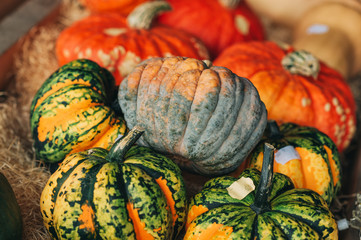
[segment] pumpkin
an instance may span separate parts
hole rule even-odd
[[[247,156],[261,138],[267,123],[267,114],[264,104],[260,100],[257,90],[250,81],[234,74],[227,68],[209,66],[203,61],[191,58],[179,57],[171,57],[167,58],[153,58],[145,61],[137,66],[119,86],[118,101],[129,129],[137,125],[144,127],[145,133],[137,143],[143,146],[148,146],[160,152],[172,155],[181,168],[203,175],[213,175],[224,174],[232,171],[245,160]]]
[[[246,0],[246,2],[249,6],[255,13],[268,19],[274,23],[283,25],[287,27],[292,29],[301,21],[303,17],[308,11],[312,11],[313,9],[324,3],[341,3],[355,9],[361,10],[361,3],[357,0],[314,0],[310,1],[300,0],[295,0],[291,1],[285,0],[276,0],[272,1],[264,0]],[[330,14],[327,18],[336,18],[336,20],[339,13],[335,15]]]
[[[109,151],[103,148],[93,148],[69,155],[52,175],[43,190],[40,201],[40,206],[44,224],[52,237],[56,239],[171,239],[178,234],[185,222],[186,216],[186,194],[181,172],[177,165],[164,156],[159,154],[148,148],[133,145],[143,132],[141,128],[135,127],[124,138],[117,140]]]
[[[272,172],[274,149],[272,145],[266,144],[262,172],[254,168],[248,168],[237,178],[228,176],[224,176],[212,179],[205,184],[202,190],[191,199],[187,218],[185,240],[192,239],[305,239],[338,239],[338,231],[335,219],[323,198],[314,191],[307,189],[295,188],[291,180],[285,175]]]
[[[81,4],[92,12],[115,12],[119,14],[128,14],[136,7],[140,4],[145,2],[149,0],[78,0]]]
[[[208,51],[202,42],[195,37],[183,31],[169,27],[156,24],[152,25],[152,21],[155,15],[161,11],[169,10],[170,5],[164,1],[155,1],[142,4],[138,7],[127,17],[116,14],[109,13],[92,15],[76,22],[61,32],[56,41],[56,55],[60,65],[79,58],[86,58],[95,61],[101,66],[109,70],[114,76],[116,81],[116,85],[119,85],[123,78],[133,70],[135,66],[143,60],[152,57],[175,56],[183,56],[201,59],[209,59]]]
[[[238,0],[168,0],[172,7],[172,10],[159,15],[158,21],[163,24],[186,31],[196,36],[204,42],[211,55],[213,60],[222,50],[236,42],[254,40],[263,40],[265,37],[264,29],[262,23],[244,1]]]
[[[292,34],[293,36],[293,46],[297,49],[302,49],[308,51],[328,65],[338,71],[346,80],[354,76],[361,71],[361,48],[359,42],[359,34],[361,31],[361,5],[360,1],[350,1],[355,3],[351,6],[345,2],[339,2],[330,1],[320,4],[304,13],[299,21],[293,28]],[[353,6],[357,4],[358,8]]]
[[[275,154],[274,171],[285,174],[291,178],[296,188],[308,188],[320,194],[329,205],[336,196],[341,187],[341,166],[339,153],[335,144],[327,135],[314,128],[305,126],[301,126],[291,123],[285,123],[279,126],[275,121],[269,121],[263,138],[254,150],[249,157],[249,162],[248,167],[252,167],[261,170],[263,158],[263,148],[266,141],[278,149]]]
[[[19,206],[14,192],[9,182],[2,172],[0,172],[0,206],[1,210],[0,219],[0,240],[22,240],[22,228],[23,224],[22,220],[21,211]]]
[[[249,79],[255,86],[260,94],[261,100],[265,103],[268,113],[268,118],[275,120],[280,124],[287,122],[292,122],[304,126],[314,127],[328,135],[336,145],[341,152],[348,147],[356,131],[356,105],[350,88],[342,76],[335,70],[329,67],[325,64],[306,51],[296,50],[291,46],[286,45],[282,46],[270,41],[253,41],[251,42],[235,44],[224,51],[212,64],[227,67],[235,73]]]
[[[108,71],[92,61],[84,59],[79,59],[71,62],[61,67],[50,76],[45,81],[35,95],[32,101],[30,109],[30,119],[31,131],[34,142],[34,147],[37,157],[45,162],[52,163],[56,163],[62,161],[66,155],[92,147],[98,147],[109,148],[114,142],[116,138],[124,135],[127,130],[125,123],[122,117],[117,116],[114,110],[110,107],[116,95],[116,91],[114,79]]]

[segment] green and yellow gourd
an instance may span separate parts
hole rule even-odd
[[[237,178],[229,176],[214,178],[207,182],[202,190],[191,199],[187,220],[185,240],[195,239],[199,240],[216,239],[214,238],[239,240],[247,239],[338,239],[338,231],[336,222],[324,199],[314,191],[307,189],[295,188],[290,178],[280,173],[273,173],[274,147],[266,143],[262,172],[254,168],[248,168]]]
[[[135,127],[123,138],[118,140],[112,147],[110,151],[102,148],[95,148],[69,155],[51,177],[43,190],[40,201],[40,205],[44,223],[49,232],[54,239],[170,239],[177,236],[185,223],[187,206],[185,188],[179,167],[169,159],[148,148],[137,146],[132,146],[143,132],[140,128]]]
[[[84,150],[93,147],[101,147],[109,149],[116,139],[124,135],[127,130],[124,120],[120,117],[116,115],[115,111],[110,107],[116,96],[116,90],[114,78],[108,71],[92,61],[84,59],[80,59],[71,62],[61,67],[46,80],[35,95],[32,102],[30,112],[30,121],[32,136],[34,140],[34,147],[38,158],[46,162],[55,163],[63,160],[65,156],[71,153]]]
[[[0,231],[0,240],[22,240],[23,225],[20,207],[19,206],[14,192],[9,182],[5,176],[0,172]]]
[[[248,163],[248,167],[254,167],[261,171],[263,158],[263,151],[264,143],[268,142],[277,148],[274,164],[274,171],[284,174],[291,178],[296,188],[307,188],[317,192],[324,198],[329,205],[336,196],[341,187],[341,166],[339,153],[335,144],[327,135],[315,128],[306,126],[302,126],[292,123],[285,123],[278,126],[275,121],[270,120],[267,127],[263,138],[249,156]]]

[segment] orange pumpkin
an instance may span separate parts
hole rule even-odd
[[[149,1],[147,0],[79,0],[79,1],[82,5],[88,9],[93,12],[116,12],[122,14],[129,14],[135,7],[144,2]]]
[[[119,85],[123,78],[128,75],[138,63],[148,58],[153,57],[182,56],[204,60],[209,58],[208,51],[202,42],[195,37],[185,32],[165,26],[157,25],[151,25],[152,19],[157,12],[169,9],[169,4],[163,1],[156,1],[142,4],[139,8],[136,9],[127,17],[116,14],[98,14],[90,16],[75,23],[63,31],[59,36],[56,43],[56,53],[60,66],[73,60],[81,58],[86,58],[94,61],[111,72],[114,76],[116,81],[116,85]]]
[[[356,125],[355,102],[351,91],[348,85],[337,71],[327,66],[307,52],[303,51],[296,51],[290,46],[281,46],[271,41],[261,42],[243,42],[232,46],[225,50],[212,64],[227,67],[240,76],[248,78],[255,85],[259,92],[261,99],[265,104],[268,112],[268,118],[276,120],[280,124],[286,122],[292,122],[301,125],[314,127],[328,135],[335,143],[340,151],[344,150],[349,144],[355,133]]]
[[[245,2],[240,0],[168,0],[172,7],[172,10],[159,15],[159,22],[173,27],[187,31],[196,36],[204,42],[211,54],[213,59],[224,49],[234,43],[243,41],[256,40],[263,40],[265,36],[263,26],[257,15],[255,15]]]

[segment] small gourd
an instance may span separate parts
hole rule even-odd
[[[109,149],[116,139],[124,135],[127,130],[125,123],[122,117],[118,116],[111,106],[115,98],[116,92],[115,82],[111,73],[94,62],[86,59],[79,59],[71,62],[61,67],[56,71],[44,82],[33,98],[30,109],[30,123],[32,136],[34,140],[34,147],[37,158],[45,162],[52,163],[56,163],[61,161],[69,154],[93,147],[101,147]]]
[[[341,187],[342,173],[339,153],[335,144],[327,135],[314,128],[305,126],[301,126],[291,123],[284,123],[279,126],[275,121],[270,120],[267,127],[263,138],[249,156],[247,166],[261,170],[263,158],[263,149],[265,141],[276,147],[274,166],[274,171],[284,174],[291,178],[296,188],[308,188],[320,194],[324,199],[330,205],[335,198]]]
[[[135,127],[123,138],[116,141],[110,151],[103,148],[93,148],[69,155],[61,164],[59,168],[52,174],[43,190],[40,201],[40,207],[44,224],[51,236],[55,239],[155,239],[163,240],[175,238],[179,233],[185,222],[187,205],[185,188],[180,169],[171,160],[148,148],[133,145],[143,132],[141,128]]]
[[[245,239],[333,239],[338,240],[338,230],[334,216],[321,196],[312,190],[295,188],[291,180],[285,174],[273,173],[274,147],[266,142],[263,163],[261,172],[254,168],[247,168],[238,178],[225,176],[212,179],[205,184],[203,189],[191,199],[187,218],[185,240],[200,239],[232,239],[236,240]]]

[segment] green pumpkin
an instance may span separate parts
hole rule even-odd
[[[335,144],[327,135],[315,128],[306,126],[302,126],[292,123],[285,123],[278,126],[275,121],[270,120],[266,129],[264,136],[249,157],[249,162],[248,167],[254,167],[261,170],[262,166],[263,152],[264,143],[268,142],[277,148],[274,164],[274,171],[285,174],[290,177],[297,188],[307,188],[315,191],[321,195],[326,201],[330,207],[332,201],[336,196],[341,187],[341,167],[339,153]]]
[[[185,240],[192,239],[233,239],[237,240],[250,239],[338,239],[338,231],[336,222],[324,199],[317,193],[308,189],[295,188],[289,177],[279,173],[273,173],[273,165],[274,149],[272,145],[266,143],[262,172],[254,168],[248,168],[237,178],[225,176],[212,179],[207,182],[201,192],[195,195],[190,202],[186,228]]]
[[[0,171],[0,210],[1,208],[0,215],[0,240],[18,240],[22,239],[22,226],[23,226],[21,213],[20,208],[18,204],[13,190],[10,184],[4,175]]]
[[[261,138],[267,123],[267,114],[264,104],[260,99],[257,90],[250,81],[234,74],[227,68],[207,65],[207,63],[196,59],[179,57],[170,57],[168,58],[153,58],[140,63],[120,84],[118,95],[118,100],[125,118],[128,128],[138,125],[144,127],[145,132],[138,144],[150,147],[160,152],[172,155],[181,168],[208,176],[220,175],[228,173],[234,170],[245,160],[247,156]]]
[[[143,132],[137,128],[133,128],[124,138],[118,140],[109,151],[102,148],[95,148],[69,155],[52,175],[42,192],[40,206],[45,226],[52,237],[56,239],[166,239],[171,239],[179,233],[185,223],[186,215],[186,194],[184,184],[179,167],[169,159],[148,148],[133,145]]]
[[[127,130],[124,120],[121,117],[117,116],[114,110],[110,107],[115,98],[116,90],[114,78],[106,69],[102,68],[94,62],[84,59],[80,59],[71,62],[61,67],[46,80],[35,95],[32,102],[30,110],[30,122],[35,151],[38,158],[46,162],[55,163],[61,161],[67,154],[94,147],[102,147],[108,150],[117,137],[122,137]]]

